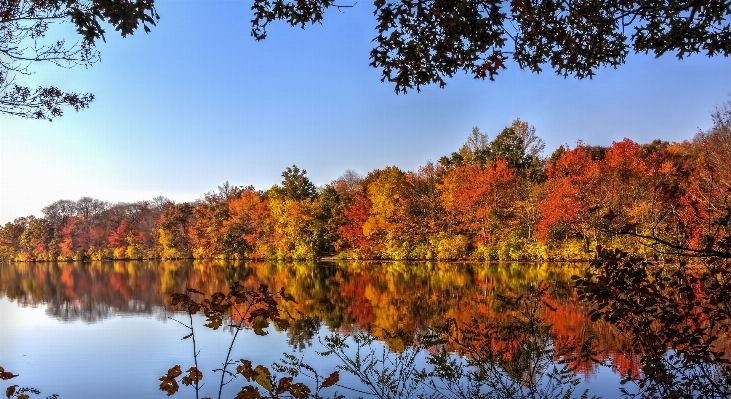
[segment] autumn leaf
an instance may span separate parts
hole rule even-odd
[[[192,315],[196,314],[200,309],[200,305],[197,303],[193,301],[190,301],[188,304],[188,313]]]
[[[247,379],[247,381],[251,381],[251,380],[256,374],[252,368],[252,363],[248,360],[242,359],[240,360],[242,364],[243,365],[238,366],[236,370],[236,371]]]
[[[179,386],[175,378],[171,378],[167,376],[164,376],[159,379],[161,382],[160,386],[160,390],[166,391],[169,397],[179,390]]]
[[[168,378],[175,378],[181,375],[182,373],[182,369],[181,371],[180,365],[177,365],[172,368],[169,369],[167,375]]]
[[[261,396],[258,390],[258,388],[256,388],[250,385],[243,387],[241,391],[238,393],[234,399],[261,399]]]
[[[291,387],[291,383],[293,379],[292,377],[282,377],[279,382],[276,390],[276,394],[280,394],[289,391]]]
[[[188,371],[188,375],[182,378],[182,383],[188,386],[198,382],[202,379],[203,375],[196,367],[191,367]]]
[[[297,384],[292,384],[290,388],[290,392],[294,398],[299,399],[304,399],[308,398],[311,391],[309,387],[302,383],[295,383]]]
[[[282,330],[288,330],[291,326],[290,322],[288,320],[284,319],[276,319],[278,320],[274,320],[274,322],[279,329]]]
[[[328,377],[324,380],[322,384],[322,388],[326,388],[335,385],[339,380],[339,371],[335,371]]]
[[[216,305],[220,304],[225,298],[225,296],[224,294],[220,292],[215,292],[211,297],[211,302]]]
[[[259,316],[254,319],[252,323],[252,328],[254,331],[256,335],[265,336],[263,335],[268,335],[268,332],[264,331],[264,328],[268,328],[269,324],[264,317]]]
[[[5,380],[7,380],[19,376],[4,370],[4,368],[0,367],[0,379]]]
[[[6,396],[9,398],[11,398],[15,392],[16,388],[19,385],[11,385],[13,386],[9,386],[6,390]]]
[[[269,392],[273,391],[271,380],[271,375],[269,370],[265,366],[259,365],[254,369],[255,374],[254,381],[264,388]]]
[[[221,327],[223,319],[221,315],[219,314],[213,314],[208,317],[209,323],[203,325],[206,327],[216,330]]]

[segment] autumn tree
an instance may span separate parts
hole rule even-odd
[[[287,168],[282,174],[283,180],[281,186],[275,185],[267,192],[270,220],[269,224],[271,243],[273,247],[273,255],[279,258],[310,259],[318,257],[323,247],[325,232],[322,214],[317,198],[317,189],[307,176],[305,171],[294,165]]]
[[[75,215],[77,211],[76,202],[69,200],[59,200],[41,209],[44,216],[53,226],[60,226],[65,224],[68,218]]]
[[[590,210],[594,209],[599,198],[597,194],[601,171],[601,159],[605,150],[581,144],[573,149],[565,149],[555,161],[548,163],[546,172],[548,180],[545,197],[538,204],[541,214],[541,218],[536,227],[539,238],[545,242],[550,238],[561,240],[578,239],[582,241],[582,245],[573,256],[582,256],[581,252],[589,251],[591,240],[596,244],[597,234],[596,229],[592,229],[594,216]]]
[[[265,198],[251,187],[247,187],[237,196],[227,202],[229,218],[223,221],[223,238],[224,256],[230,258],[244,258],[248,257],[263,258],[266,254],[260,250],[260,243],[265,240],[263,228],[268,218],[268,204]]]
[[[490,143],[485,152],[487,162],[494,163],[499,159],[506,160],[510,166],[523,175],[533,180],[542,180],[543,164],[541,155],[545,145],[542,139],[536,135],[534,127],[523,121],[517,119],[512,122],[511,126],[504,128]]]
[[[25,228],[19,239],[20,248],[19,255],[22,260],[51,260],[55,257],[49,253],[49,245],[53,236],[52,228],[46,219],[36,218],[31,216],[25,220]]]
[[[63,91],[55,86],[33,88],[21,84],[22,78],[33,73],[33,65],[38,64],[52,64],[65,68],[79,66],[88,67],[101,60],[96,45],[98,40],[106,40],[104,24],[108,24],[124,37],[133,33],[141,26],[147,33],[159,18],[154,5],[154,0],[133,0],[127,1],[105,0],[80,0],[58,1],[32,0],[0,0],[0,113],[38,119],[50,119],[62,116],[64,108],[79,110],[88,107],[95,96],[90,93],[82,94]],[[80,37],[67,41],[63,38],[51,38],[47,36],[55,24],[73,26]]]
[[[728,223],[731,218],[731,162],[731,147],[727,144],[731,137],[731,106],[727,103],[713,114],[714,126],[707,131],[700,133],[692,143],[672,143],[656,153],[660,157],[647,157],[653,161],[654,173],[659,177],[654,184],[656,202],[661,203],[663,208],[645,213],[653,216],[652,225],[635,227],[637,221],[631,220],[630,229],[620,222],[606,227],[611,232],[632,237],[657,252],[665,255],[706,256],[731,257]],[[631,215],[639,220],[638,215]]]
[[[374,173],[367,186],[367,194],[371,204],[370,214],[363,226],[363,232],[365,236],[376,240],[380,243],[381,247],[380,251],[382,256],[393,259],[406,259],[410,254],[410,244],[406,238],[405,230],[407,214],[406,202],[410,189],[410,184],[405,173],[395,166],[390,166]]]
[[[212,258],[224,252],[223,239],[223,224],[229,217],[228,206],[227,201],[228,193],[206,193],[204,200],[198,203],[193,210],[195,217],[195,222],[192,231],[194,239],[197,244],[194,255],[197,258]]]
[[[488,135],[480,131],[478,127],[474,127],[463,146],[457,151],[448,156],[440,158],[439,163],[443,166],[474,164],[484,165],[488,163],[494,163],[498,159],[506,160],[516,170],[535,180],[542,180],[543,164],[542,153],[545,147],[543,139],[538,136],[534,127],[523,121],[516,119],[507,127],[502,130],[493,140],[489,140]]]
[[[430,162],[416,171],[406,173],[408,191],[404,201],[404,206],[406,210],[406,216],[403,222],[403,238],[412,243],[414,247],[410,257],[422,259],[455,259],[467,255],[459,248],[445,252],[446,247],[460,247],[452,238],[443,232],[448,222],[446,217],[447,213],[440,199],[439,185],[442,180],[443,168],[440,164],[434,164]]]
[[[607,1],[577,0],[554,2],[524,0],[502,1],[442,1],[376,0],[375,4],[376,28],[375,47],[370,51],[371,66],[382,70],[382,81],[393,83],[397,93],[431,84],[446,85],[446,79],[461,71],[479,79],[493,79],[511,61],[520,68],[538,73],[549,67],[560,75],[581,78],[592,77],[599,68],[622,66],[629,53],[650,53],[658,56],[673,52],[679,59],[698,52],[710,56],[728,56],[731,51],[731,5],[721,0],[708,0],[689,2],[676,0],[656,1]],[[295,27],[321,22],[327,10],[351,5],[327,0],[300,2],[289,0],[255,0],[253,6],[252,34],[258,41],[267,37],[267,28],[273,21],[282,20]]]
[[[161,248],[161,257],[164,259],[172,259],[191,258],[194,247],[194,243],[191,236],[191,230],[194,224],[194,219],[193,206],[188,202],[169,206],[162,215],[158,223],[159,244]]]
[[[714,126],[707,131],[700,133],[696,138],[699,154],[697,166],[685,197],[688,240],[686,246],[690,249],[706,252],[710,255],[721,256],[731,254],[731,230],[729,226],[731,217],[731,102],[727,102],[713,113]]]
[[[375,238],[370,235],[366,235],[364,231],[364,225],[369,220],[372,204],[366,192],[355,192],[352,199],[343,212],[344,223],[338,227],[341,239],[339,244],[341,252],[345,252],[349,257],[369,258],[375,256],[377,245]]]
[[[440,188],[442,202],[447,210],[453,213],[456,224],[456,231],[466,234],[474,240],[474,245],[481,253],[481,257],[491,257],[488,253],[504,231],[508,230],[515,225],[513,213],[513,207],[515,203],[518,185],[518,180],[514,169],[510,167],[506,160],[499,159],[494,164],[482,165],[467,165],[450,169],[446,174]]]
[[[324,241],[326,250],[331,253],[340,252],[344,252],[351,248],[349,241],[343,234],[342,228],[346,228],[351,222],[346,215],[347,210],[358,194],[363,192],[363,177],[353,170],[347,170],[344,174],[324,187],[318,197],[319,206],[322,212],[321,216],[324,222],[325,236]]]
[[[20,237],[23,233],[26,226],[20,219],[17,219],[13,222],[9,222],[0,228],[0,261],[9,261],[14,259],[19,250],[20,242]]]

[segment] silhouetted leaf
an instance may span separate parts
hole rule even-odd
[[[0,379],[5,380],[7,380],[19,376],[17,375],[12,373],[4,370],[4,368],[0,367]]]
[[[285,377],[280,379],[276,390],[276,394],[280,394],[289,391],[291,387],[291,383],[293,379],[292,377]]]
[[[177,392],[179,388],[177,381],[173,378],[168,377],[164,376],[159,379],[161,382],[160,386],[160,390],[166,391],[168,396],[170,396]]]
[[[252,327],[256,335],[258,335],[263,336],[268,334],[269,333],[263,330],[263,329],[268,327],[270,325],[269,324],[264,317],[259,316],[254,319],[252,323]]]
[[[11,385],[13,386],[9,386],[6,390],[6,396],[9,398],[11,398],[15,392],[16,388],[19,385]]]
[[[182,373],[182,369],[181,371],[180,365],[177,365],[172,368],[169,369],[167,375],[168,378],[175,378],[181,375]]]
[[[258,390],[258,388],[256,388],[250,385],[243,387],[241,391],[236,395],[235,399],[261,399],[261,396]]]
[[[251,379],[255,377],[256,374],[252,368],[252,364],[249,360],[241,359],[241,365],[237,367],[236,371],[247,379],[247,381],[251,381]]]
[[[206,327],[216,330],[221,327],[223,319],[221,315],[220,314],[216,314],[208,317],[209,323],[203,325]]]
[[[297,384],[292,384],[290,388],[290,392],[294,398],[299,399],[307,399],[311,391],[309,387],[302,383],[295,383]]]
[[[336,384],[339,380],[339,371],[335,371],[328,377],[324,380],[322,384],[322,388],[324,388],[332,386]]]
[[[189,386],[190,385],[198,382],[202,379],[203,375],[196,367],[191,367],[188,371],[188,375],[182,378],[182,383]]]

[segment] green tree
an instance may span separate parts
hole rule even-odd
[[[486,158],[490,163],[494,163],[498,159],[504,159],[514,168],[538,179],[542,170],[542,165],[541,154],[545,146],[543,140],[536,135],[534,127],[523,121],[516,119],[512,124],[501,131],[489,145],[485,151],[487,152]]]
[[[314,199],[317,195],[317,189],[313,183],[306,176],[307,170],[300,170],[295,164],[291,167],[287,167],[281,176],[285,179],[282,182],[282,188],[278,187],[274,190],[278,190],[285,198],[295,200]]]

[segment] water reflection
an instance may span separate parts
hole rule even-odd
[[[417,328],[430,325],[435,317],[452,316],[472,316],[466,309],[480,310],[491,305],[489,299],[499,292],[521,292],[525,287],[547,281],[556,286],[557,300],[571,300],[571,294],[566,285],[571,275],[582,270],[580,265],[545,265],[507,264],[467,265],[428,263],[334,263],[315,265],[307,263],[229,263],[198,261],[127,261],[121,262],[19,263],[0,264],[0,293],[22,306],[48,304],[49,315],[67,321],[80,320],[91,322],[117,315],[132,314],[152,314],[156,308],[167,306],[169,294],[183,291],[190,286],[206,292],[222,291],[236,281],[253,288],[263,283],[273,287],[286,287],[300,302],[302,312],[320,317],[329,328],[346,330],[356,328],[370,331],[374,329]]]
[[[550,294],[540,298],[547,310],[540,313],[541,321],[551,326],[552,334],[572,342],[596,342],[597,357],[621,371],[637,366],[616,354],[622,343],[604,323],[590,323],[583,306],[576,302],[569,277],[583,272],[585,264],[481,264],[348,262],[323,264],[193,261],[129,261],[124,262],[8,263],[0,264],[0,294],[23,307],[44,305],[48,317],[65,322],[93,323],[122,316],[141,316],[164,321],[173,311],[170,302],[171,294],[183,292],[191,286],[207,294],[227,291],[236,281],[253,290],[263,283],[275,290],[283,287],[298,301],[281,303],[281,311],[306,316],[295,322],[283,334],[289,347],[302,352],[317,342],[324,332],[351,334],[363,331],[376,339],[391,353],[401,353],[411,346],[407,337],[431,331],[450,322],[462,326],[494,326],[515,316],[501,298],[525,296],[531,287],[545,286]],[[575,375],[591,382],[600,367],[595,362],[575,361],[569,365]],[[471,356],[462,341],[452,339],[439,346],[448,352]],[[495,344],[481,343],[478,347],[491,350],[493,354],[505,349]],[[520,361],[510,366],[519,374]]]
[[[329,330],[346,333],[357,330],[372,333],[395,351],[403,350],[404,344],[381,335],[381,331],[420,331],[449,319],[464,324],[494,320],[505,312],[497,298],[501,295],[522,295],[530,287],[546,283],[552,294],[544,300],[553,310],[544,314],[545,321],[552,325],[557,334],[579,341],[594,337],[604,349],[604,356],[622,371],[633,365],[620,358],[611,358],[620,343],[605,324],[589,322],[584,308],[576,302],[569,283],[571,275],[582,273],[583,264],[487,264],[342,262],[325,264],[192,261],[126,261],[122,262],[8,263],[0,265],[0,293],[24,307],[47,303],[47,315],[60,320],[93,322],[120,315],[145,315],[162,317],[170,311],[169,295],[193,287],[207,293],[224,291],[236,281],[252,289],[264,283],[270,287],[284,287],[297,299],[298,304],[284,304],[284,310],[309,316],[311,321],[296,324],[287,332],[290,346],[305,348],[324,324]],[[591,377],[597,366],[591,363],[579,365],[579,372]]]

